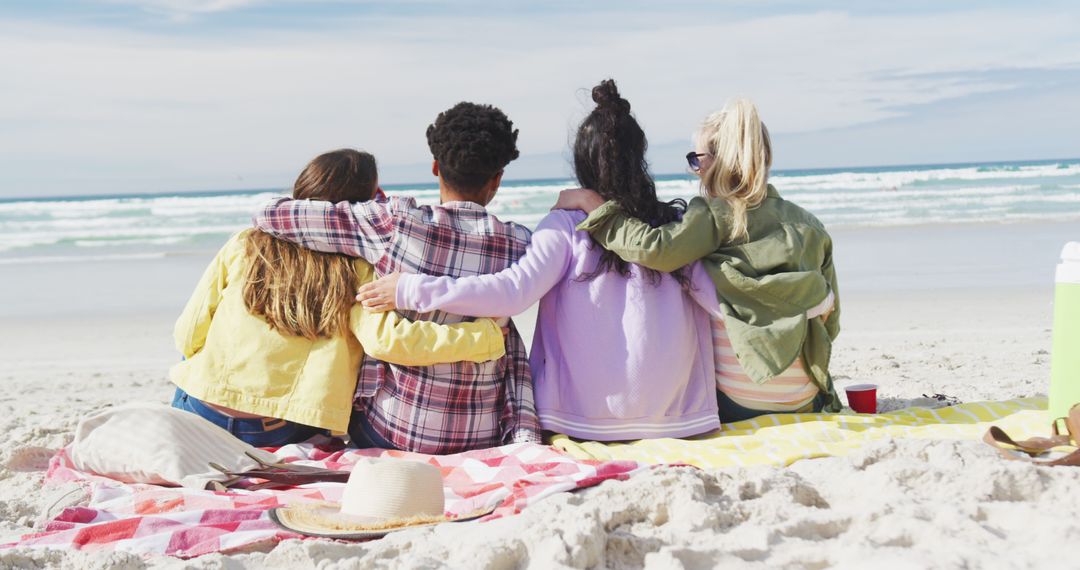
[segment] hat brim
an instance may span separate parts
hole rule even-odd
[[[346,540],[359,540],[379,538],[389,533],[404,530],[430,527],[449,522],[463,522],[476,519],[491,513],[495,506],[485,508],[455,517],[441,516],[383,520],[371,518],[363,518],[342,514],[337,503],[309,503],[270,509],[269,514],[272,521],[283,529],[308,536]]]

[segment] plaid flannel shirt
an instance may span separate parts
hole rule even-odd
[[[418,206],[413,198],[393,197],[387,200],[356,203],[276,199],[255,216],[254,225],[270,234],[316,251],[346,254],[371,261],[379,275],[397,272],[459,277],[500,272],[524,254],[532,233],[524,226],[500,221],[476,203],[452,202],[436,206]],[[505,358],[487,363],[456,362],[422,367],[394,365],[366,357],[360,371],[354,405],[376,431],[399,449],[430,454],[446,454],[507,443],[540,441],[540,429],[534,406],[532,381],[523,341],[511,322]],[[438,311],[425,314],[400,310],[403,317],[451,324],[468,318]]]

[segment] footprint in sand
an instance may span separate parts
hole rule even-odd
[[[47,469],[50,459],[56,454],[56,450],[44,447],[32,446],[16,448],[12,453],[5,465],[6,468],[12,471],[37,471]]]

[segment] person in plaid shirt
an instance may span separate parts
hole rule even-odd
[[[426,134],[434,159],[432,171],[439,181],[441,205],[420,207],[411,197],[391,197],[386,200],[356,203],[276,199],[267,204],[253,219],[256,226],[267,233],[317,251],[346,254],[371,261],[379,275],[398,272],[458,277],[495,273],[506,268],[524,254],[532,234],[525,226],[501,221],[484,210],[499,188],[505,165],[518,157],[517,132],[505,114],[495,107],[462,102],[439,115]],[[540,428],[533,401],[533,387],[523,340],[510,322],[505,358],[485,363],[462,362],[422,367],[401,366],[366,358],[361,367],[349,433],[357,446],[392,448],[430,454],[446,454],[516,442],[540,442]],[[405,318],[450,323],[463,322],[466,317],[440,312],[421,314],[402,310]]]

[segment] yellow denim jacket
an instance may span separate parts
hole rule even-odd
[[[408,366],[420,366],[459,361],[483,362],[505,356],[505,342],[499,327],[490,318],[448,326],[426,321],[411,322],[394,313],[371,313],[358,304],[351,309],[350,320],[351,335],[314,340],[283,334],[271,328],[264,319],[247,311],[242,295],[247,263],[244,239],[251,229],[234,235],[211,262],[174,327],[175,344],[186,359],[172,367],[170,380],[193,397],[242,412],[282,419],[339,432],[347,431],[359,367],[365,352],[376,359]],[[358,259],[354,263],[359,277],[358,286],[374,278],[371,264]]]

